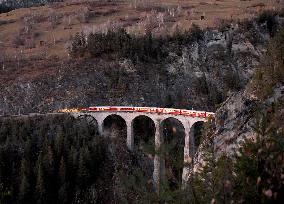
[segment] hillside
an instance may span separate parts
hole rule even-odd
[[[164,1],[150,0],[136,0],[134,1],[113,1],[109,2],[101,1],[69,1],[53,3],[43,6],[16,9],[7,13],[0,14],[0,50],[5,54],[11,56],[25,55],[29,57],[34,56],[49,56],[54,55],[65,58],[68,56],[67,48],[71,37],[77,32],[106,32],[107,30],[119,27],[124,27],[129,33],[142,34],[149,30],[156,36],[173,33],[177,28],[186,30],[190,28],[192,24],[196,24],[203,28],[214,27],[222,25],[223,21],[236,22],[250,19],[257,16],[261,11],[269,9],[280,9],[282,2],[277,0],[255,0],[245,1],[235,0],[231,1],[227,0],[205,1],[206,0],[182,1],[168,0]]]
[[[5,114],[11,114],[35,112],[51,112],[62,108],[79,107],[85,107],[93,105],[124,105],[170,107],[215,111],[216,105],[224,101],[230,92],[239,90],[243,88],[252,75],[255,66],[259,64],[260,58],[265,51],[265,44],[270,38],[271,32],[266,26],[257,21],[252,21],[236,27],[227,28],[223,31],[210,30],[202,31],[197,29],[192,33],[186,33],[169,38],[162,39],[162,43],[158,38],[146,38],[141,40],[134,36],[134,44],[138,46],[147,46],[147,42],[159,46],[155,48],[150,45],[149,50],[137,49],[139,53],[132,52],[129,48],[118,50],[135,53],[135,55],[120,56],[120,53],[109,52],[98,57],[84,57],[74,56],[73,59],[61,60],[57,57],[43,58],[38,57],[28,58],[24,56],[5,62],[5,67],[0,72],[1,89],[0,98],[0,113]],[[107,48],[108,44],[102,44]],[[136,61],[136,53],[138,57]]]

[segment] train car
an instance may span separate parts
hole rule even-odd
[[[181,109],[168,108],[148,107],[138,107],[118,106],[93,106],[95,107],[91,107],[82,109],[79,110],[86,112],[101,112],[105,111],[124,112],[136,112],[153,113],[162,114],[181,115],[185,116],[194,117],[205,118],[214,116],[214,113],[210,112],[200,111],[191,110]]]
[[[181,115],[193,117],[197,117],[196,111],[183,109],[181,111]]]
[[[139,112],[150,112],[149,108],[147,107],[134,107],[134,111]]]
[[[88,108],[90,112],[95,112],[106,111],[110,111],[110,107],[108,106],[97,106],[95,107],[90,107]]]
[[[136,109],[133,107],[119,107],[119,111],[132,112]]]
[[[196,112],[197,116],[197,117],[204,118],[206,118],[207,113],[206,112],[202,112],[198,111]]]
[[[163,113],[168,114],[177,115],[181,115],[181,110],[179,109],[168,108],[164,108],[163,111]]]

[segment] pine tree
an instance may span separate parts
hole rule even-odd
[[[65,151],[64,140],[65,140],[63,130],[60,126],[59,127],[58,126],[56,131],[55,148],[55,155],[56,161],[60,161],[58,160],[60,159],[63,154],[64,156]]]
[[[54,156],[53,151],[51,145],[49,145],[47,149],[47,152],[44,152],[43,162],[45,170],[48,174],[48,176],[52,177],[54,174],[55,169],[54,168]]]
[[[26,203],[30,201],[31,197],[30,192],[31,194],[31,188],[30,184],[29,179],[30,170],[27,162],[26,159],[22,159],[21,166],[21,172],[20,176],[21,180],[20,189],[19,191],[20,197],[21,202]]]
[[[203,135],[202,142],[200,146],[200,152],[202,152],[201,156],[202,160],[199,165],[199,170],[194,174],[190,180],[191,183],[190,188],[194,199],[193,200],[194,203],[209,203],[213,202],[222,203],[230,203],[232,200],[231,193],[231,189],[233,184],[232,171],[232,160],[228,157],[224,155],[219,157],[217,157],[214,147],[214,130],[213,121],[209,121],[205,126],[205,131]]]
[[[86,37],[84,33],[76,33],[72,41],[72,44],[69,50],[69,52],[71,55],[72,56],[83,57],[85,54],[87,47]]]
[[[90,158],[90,153],[87,147],[86,146],[80,149],[79,165],[78,172],[78,185],[81,187],[86,187],[89,182],[90,177],[90,173],[88,167],[89,162],[91,161]]]
[[[59,185],[60,189],[59,187],[58,198],[60,203],[68,203],[68,201],[67,186],[68,186],[66,182],[66,168],[64,158],[62,157],[60,162],[59,175],[60,184]]]
[[[276,123],[280,120],[283,121],[284,117],[277,114],[278,110],[273,113],[262,113],[256,116],[256,122],[254,125],[254,129],[256,133],[255,138],[246,139],[239,152],[235,154],[236,161],[234,164],[235,174],[236,172],[235,180],[234,197],[237,202],[244,200],[250,203],[282,203],[284,196],[283,192],[284,192],[283,174],[284,170],[284,151],[283,149],[284,141],[283,122],[282,126]]]
[[[55,169],[54,155],[53,152],[51,145],[49,145],[47,149],[47,152],[44,152],[43,163],[44,170],[46,178],[48,178],[49,179],[45,180],[47,196],[49,204],[55,201],[54,199],[58,196],[56,196],[57,192],[55,187],[57,182],[55,178],[56,178]]]
[[[44,173],[43,161],[42,157],[42,153],[41,152],[38,158],[37,165],[37,176],[36,189],[37,203],[42,204],[47,202],[46,195],[46,187]]]
[[[0,184],[0,203],[2,204],[3,202],[3,204],[7,203],[11,203],[12,198],[12,194],[11,191],[3,187],[5,186],[1,183]]]
[[[60,179],[60,183],[61,185],[65,184],[66,180],[66,168],[64,159],[62,156],[60,163],[59,173]]]

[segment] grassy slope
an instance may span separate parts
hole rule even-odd
[[[193,22],[204,28],[216,26],[221,19],[231,19],[236,20],[250,18],[262,9],[271,9],[279,7],[275,0],[252,0],[248,1],[232,0],[217,0],[213,1],[205,0],[182,1],[172,0],[153,0],[151,3],[139,4],[138,8],[126,2],[112,3],[114,2],[104,3],[94,2],[90,4],[87,0],[79,3],[61,3],[50,6],[45,6],[39,7],[18,9],[5,14],[0,14],[0,49],[9,55],[18,55],[21,53],[28,55],[37,55],[41,54],[45,56],[56,55],[60,57],[67,57],[66,47],[71,36],[78,32],[84,31],[86,32],[101,28],[114,22],[118,22],[119,25],[126,27],[129,31],[137,33],[145,32],[143,23],[150,13],[152,8],[159,10],[166,10],[169,8],[176,8],[180,6],[180,14],[165,21],[165,28],[172,33],[173,27],[177,25],[185,29],[189,28]],[[25,24],[24,17],[34,15],[38,22],[35,23],[31,31],[37,35],[34,40],[35,47],[29,50],[23,46],[15,48],[13,41]],[[90,13],[94,14],[87,23],[83,23],[78,20],[85,9]],[[59,17],[58,23],[53,29],[47,19],[55,14]],[[200,20],[200,16],[205,14],[205,20]],[[39,44],[41,40],[43,45]]]

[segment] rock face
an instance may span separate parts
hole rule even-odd
[[[205,31],[203,40],[196,41],[176,47],[168,47],[169,55],[162,63],[141,63],[135,64],[128,59],[122,59],[118,61],[112,61],[104,59],[94,59],[68,60],[64,62],[57,59],[37,60],[27,59],[5,65],[5,69],[0,71],[0,114],[12,114],[36,112],[49,112],[68,107],[84,107],[94,105],[119,105],[150,106],[171,107],[215,111],[215,104],[221,103],[227,97],[229,92],[239,90],[244,87],[251,76],[254,68],[259,62],[260,56],[265,52],[264,45],[268,39],[268,31],[260,25],[252,24],[252,26],[246,29],[240,26],[232,26],[225,31],[209,30]]]
[[[257,113],[262,112],[269,111],[273,104],[279,104],[283,103],[284,99],[284,85],[280,85],[275,87],[272,94],[264,101],[257,100],[254,96],[246,91],[242,91],[231,95],[222,105],[217,111],[215,117],[216,130],[215,137],[215,141],[214,141],[217,153],[224,153],[229,154],[233,153],[232,149],[238,148],[242,141],[246,138],[254,138],[256,133],[254,130],[257,118]],[[283,106],[278,112],[280,113],[284,111]],[[258,110],[258,112],[255,111]]]
[[[231,95],[223,104],[216,113],[215,121],[216,123],[215,143],[216,151],[219,153],[224,153],[228,154],[233,152],[232,149],[237,147],[244,138],[248,138],[253,136],[254,132],[253,131],[253,117],[256,109],[259,105],[257,100],[256,100],[244,91],[242,91]]]

